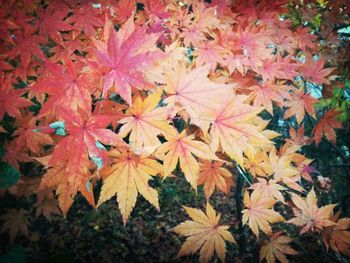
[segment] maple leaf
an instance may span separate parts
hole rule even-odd
[[[266,151],[253,151],[249,149],[245,152],[246,157],[244,159],[244,168],[248,170],[249,172],[253,177],[260,176],[264,177],[270,174],[271,174],[268,163],[268,157]]]
[[[37,197],[37,201],[35,205],[36,210],[35,211],[35,216],[36,218],[40,216],[42,214],[47,220],[51,221],[52,217],[52,215],[61,215],[61,213],[58,207],[58,205],[57,201],[54,196],[53,192],[50,188],[45,190],[41,191],[38,192]]]
[[[186,130],[180,133],[170,134],[170,133],[165,135],[167,142],[163,143],[156,151],[156,155],[159,159],[163,160],[164,172],[164,177],[168,177],[175,168],[178,162],[180,163],[180,167],[184,174],[186,179],[191,185],[195,189],[197,189],[197,184],[199,173],[199,165],[197,161],[193,155],[194,155],[202,159],[210,160],[214,160],[218,159],[215,155],[210,149],[208,145],[200,141],[195,141],[193,135],[186,136]]]
[[[91,183],[89,186],[89,181],[91,176],[88,170],[89,162],[87,152],[80,152],[81,148],[75,152],[66,146],[78,142],[71,140],[67,140],[67,145],[65,145],[67,155],[72,158],[69,162],[62,157],[60,162],[53,164],[49,164],[52,157],[50,156],[45,164],[48,168],[42,179],[38,190],[43,191],[50,188],[55,189],[58,196],[58,203],[64,217],[66,217],[70,208],[74,202],[74,198],[79,191],[92,206],[95,207],[95,202]],[[84,142],[79,141],[81,145]]]
[[[205,42],[200,42],[197,47],[193,54],[196,58],[196,66],[198,67],[204,65],[210,65],[212,70],[216,70],[215,69],[219,63],[223,62],[223,54],[225,53],[225,49],[221,46],[219,45],[218,41],[203,41]]]
[[[210,66],[204,66],[196,68],[187,73],[186,67],[185,63],[178,63],[175,68],[170,69],[165,72],[165,81],[166,85],[164,89],[168,96],[163,102],[168,103],[168,107],[175,107],[179,104],[185,109],[191,119],[192,123],[200,127],[205,131],[207,131],[210,123],[213,119],[216,106],[221,104],[225,100],[229,98],[233,95],[233,85],[216,83],[209,80],[208,77]]]
[[[138,192],[158,210],[160,209],[159,207],[158,194],[156,190],[151,187],[148,183],[152,176],[159,174],[162,174],[163,169],[160,163],[150,157],[138,156],[131,152],[113,150],[109,152],[109,156],[113,158],[113,164],[109,167],[101,169],[100,173],[104,179],[99,200],[97,206],[99,206],[104,202],[108,200],[115,195],[117,195],[117,200],[122,216],[125,225],[131,212],[136,203]]]
[[[61,109],[61,115],[65,122],[64,123],[66,130],[69,135],[66,137],[56,145],[54,152],[50,160],[49,164],[54,164],[62,161],[63,160],[67,160],[67,152],[72,151],[70,158],[68,158],[69,162],[74,164],[74,157],[80,158],[79,156],[87,152],[92,159],[97,162],[103,161],[106,152],[103,146],[99,142],[108,145],[126,145],[120,137],[120,136],[110,130],[105,128],[108,124],[112,122],[112,116],[104,115],[92,115],[91,113],[81,114],[75,114],[71,111]],[[74,174],[74,172],[69,169],[68,170]]]
[[[292,165],[294,154],[299,148],[295,146],[294,148],[288,149],[290,151],[283,154],[278,155],[275,149],[271,150],[269,154],[268,170],[273,174],[273,178],[278,182],[281,182],[285,184],[289,187],[295,190],[301,192],[305,190],[297,183],[300,181],[300,174],[297,168]]]
[[[108,35],[108,40],[107,44],[100,41],[95,42],[96,48],[96,55],[101,66],[105,68],[105,73],[103,87],[103,93],[105,97],[107,92],[112,86],[129,105],[132,105],[131,94],[131,88],[133,87],[139,89],[149,89],[151,85],[145,78],[145,69],[151,68],[157,60],[162,57],[162,52],[157,48],[156,44],[159,34],[146,34],[146,27],[139,27],[135,29],[134,20],[132,15],[117,33],[115,31],[111,23],[107,25]]]
[[[261,74],[262,78],[265,82],[270,80],[271,81],[275,80],[276,78],[280,78],[282,74],[283,74],[282,69],[280,62],[275,60],[275,57],[268,59],[264,59],[262,62],[261,68],[259,68],[258,73]]]
[[[290,141],[294,144],[300,146],[306,145],[311,143],[311,139],[309,137],[305,136],[305,129],[303,124],[302,126],[297,129],[295,129],[292,127],[290,127],[289,131],[290,137]]]
[[[332,226],[324,228],[322,232],[322,239],[328,252],[329,248],[338,253],[341,253],[345,255],[350,258],[350,231],[347,230],[350,228],[350,218],[339,218],[341,211],[338,211],[334,216],[332,211],[330,219],[336,224]]]
[[[270,82],[268,82],[261,85],[256,85],[248,88],[252,92],[248,95],[254,99],[254,101],[253,105],[258,106],[264,106],[268,112],[272,115],[273,115],[273,106],[272,102],[274,101],[280,104],[283,103],[283,99],[289,97],[288,91],[290,87],[283,85],[277,85]]]
[[[232,175],[226,168],[222,167],[224,163],[217,161],[213,162],[205,160],[199,163],[200,171],[198,181],[198,185],[204,184],[204,190],[207,201],[213,193],[215,188],[216,187],[226,194],[228,194],[233,183]]]
[[[310,33],[310,28],[308,27],[298,27],[294,33],[294,37],[297,42],[298,48],[303,49],[301,50],[307,51],[308,48],[312,50],[314,49],[316,45],[314,42],[317,38],[317,36],[313,34]]]
[[[314,61],[311,55],[312,54],[308,54],[306,58],[306,63],[303,64],[300,68],[301,73],[305,79],[316,84],[330,84],[329,80],[326,77],[336,68],[324,68],[325,60],[322,58],[320,58],[316,61]]]
[[[16,141],[12,140],[11,142],[7,141],[4,143],[4,147],[5,153],[2,159],[5,162],[9,164],[18,170],[19,170],[19,163],[24,162],[31,162],[32,158],[28,155],[28,153],[19,148]]]
[[[18,55],[20,59],[20,66],[16,69],[20,69],[18,75],[23,81],[27,81],[27,70],[33,55],[41,60],[45,60],[44,54],[40,48],[40,43],[42,43],[44,38],[42,36],[38,36],[34,34],[37,29],[30,27],[27,23],[23,30],[17,30],[12,37],[14,41],[14,45],[11,49],[7,54],[10,58],[15,59]]]
[[[292,241],[292,238],[282,234],[282,232],[277,232],[268,240],[270,241],[265,241],[264,245],[261,247],[259,255],[260,259],[259,260],[260,263],[265,258],[267,263],[275,263],[277,258],[280,262],[284,263],[288,263],[289,262],[287,258],[286,259],[286,255],[295,255],[298,253],[294,249],[290,247],[289,243],[293,242]]]
[[[200,249],[200,262],[209,262],[213,256],[214,250],[222,262],[225,262],[226,246],[225,241],[236,243],[231,233],[227,229],[230,227],[226,225],[219,225],[220,215],[216,215],[215,211],[208,202],[206,208],[206,213],[202,212],[201,210],[183,206],[187,213],[193,220],[188,220],[176,226],[173,230],[177,234],[188,237],[178,253],[179,258],[181,256],[192,254]]]
[[[276,202],[275,198],[264,196],[263,192],[255,190],[250,196],[248,192],[249,191],[245,191],[244,196],[244,201],[243,199],[244,204],[247,209],[242,210],[243,215],[242,220],[243,225],[248,224],[254,234],[258,237],[259,235],[259,229],[269,235],[273,233],[269,224],[284,221],[284,218],[277,212],[272,209],[272,208]]]
[[[270,144],[270,142],[262,133],[259,127],[253,123],[253,119],[257,118],[257,114],[262,111],[262,107],[255,107],[244,103],[246,96],[237,96],[225,103],[218,109],[210,130],[211,142],[210,146],[212,150],[216,152],[221,144],[221,148],[225,152],[241,166],[243,167],[243,152],[248,149],[248,145],[254,144],[254,140],[264,145]]]
[[[48,99],[44,104],[40,112],[40,116],[47,115],[55,110],[59,111],[59,108],[64,108],[74,110],[81,109],[84,111],[91,111],[91,97],[89,89],[91,84],[86,74],[82,73],[84,65],[78,61],[74,62],[67,57],[63,59],[65,66],[47,61],[45,65],[46,69],[45,74],[32,86],[32,90],[39,94],[44,92],[50,95]]]
[[[47,40],[50,38],[54,41],[63,46],[64,46],[63,40],[60,31],[68,31],[72,29],[72,26],[63,20],[67,15],[69,11],[67,7],[63,4],[59,2],[51,4],[46,8],[38,8],[38,19],[37,23],[39,28],[39,35],[43,37]]]
[[[255,191],[261,191],[263,196],[265,196],[269,198],[273,198],[280,202],[284,203],[284,198],[281,192],[282,191],[287,189],[279,184],[278,184],[276,180],[272,179],[267,181],[266,179],[261,178],[257,178],[258,182],[255,183],[248,188],[248,189],[252,189]]]
[[[136,1],[134,0],[125,0],[123,1],[118,1],[116,4],[110,5],[110,9],[113,16],[114,17],[116,17],[117,21],[123,22],[127,20],[131,17],[132,17],[133,13],[136,13]]]
[[[40,178],[38,177],[28,177],[22,176],[17,182],[16,184],[11,187],[11,194],[13,194],[17,197],[23,197],[28,198],[37,192],[38,187],[40,183]]]
[[[119,136],[126,137],[130,132],[129,143],[136,154],[142,149],[146,150],[149,153],[151,153],[162,144],[156,136],[170,132],[174,132],[174,128],[169,125],[168,117],[169,113],[167,107],[158,107],[158,104],[161,98],[161,93],[157,92],[148,96],[143,100],[138,96],[135,100],[133,106],[128,109],[125,115],[127,116],[119,121],[119,123],[124,124],[119,131]]]
[[[300,196],[293,193],[291,195],[292,200],[296,208],[293,209],[295,217],[285,222],[288,223],[303,227],[301,230],[300,234],[310,231],[317,231],[321,230],[325,227],[331,226],[336,224],[331,221],[331,217],[333,209],[336,205],[327,205],[320,208],[317,205],[317,200],[316,195],[313,189],[307,194],[306,200],[300,197]]]
[[[323,134],[325,134],[326,138],[332,142],[334,144],[336,144],[336,134],[334,129],[341,129],[343,126],[341,122],[336,119],[336,118],[339,113],[336,109],[331,109],[323,115],[323,116],[318,122],[315,126],[313,131],[315,138],[315,142],[318,146],[322,138]]]
[[[27,113],[16,119],[15,125],[17,126],[16,131],[12,135],[17,136],[15,140],[18,150],[25,148],[23,147],[28,147],[30,151],[36,154],[39,154],[43,152],[42,146],[47,145],[51,145],[55,144],[49,134],[40,133],[36,131],[36,123],[37,119],[33,115],[32,113]]]
[[[293,157],[293,161],[297,166],[297,168],[301,176],[306,180],[312,183],[313,183],[313,180],[310,175],[311,173],[315,172],[315,168],[314,168],[310,165],[313,161],[314,160],[310,159],[307,158],[303,155],[296,153]]]
[[[231,55],[226,55],[223,61],[222,62],[223,65],[227,66],[229,73],[231,74],[237,70],[241,75],[245,75],[246,74],[249,63],[249,62],[248,58],[242,55],[237,55],[229,54]]]
[[[95,27],[99,27],[103,26],[103,23],[99,17],[98,19],[99,10],[95,8],[92,7],[91,4],[83,4],[82,7],[73,10],[73,14],[64,21],[73,25],[73,29],[78,31],[78,33],[83,32],[87,35],[91,37],[93,37],[94,36],[96,32]]]
[[[2,120],[6,111],[9,116],[14,117],[20,116],[20,112],[19,109],[22,108],[27,107],[32,105],[32,103],[27,99],[23,97],[20,97],[28,90],[18,89],[14,89],[12,86],[12,81],[11,76],[6,76],[2,74],[1,76],[0,93],[0,120]]]
[[[284,106],[288,108],[285,113],[284,115],[284,119],[290,118],[291,116],[295,115],[296,117],[297,123],[300,124],[303,120],[305,115],[305,111],[311,116],[316,119],[314,105],[318,100],[310,95],[310,94],[304,92],[304,88],[300,88],[299,90],[295,89],[291,89],[293,90],[293,94],[289,100],[285,102]]]
[[[13,243],[19,232],[28,238],[29,238],[28,228],[29,222],[27,216],[30,213],[26,210],[22,209],[16,210],[18,209],[8,209],[7,212],[0,217],[4,222],[1,228],[1,232],[8,231],[9,231],[9,235],[11,243]]]
[[[90,182],[89,161],[89,156],[94,162],[99,170],[107,160],[107,151],[101,143],[109,145],[127,146],[118,135],[112,131],[105,128],[111,121],[111,117],[107,115],[92,115],[89,113],[78,115],[61,108],[61,114],[65,122],[61,123],[57,122],[54,124],[59,124],[64,126],[69,135],[65,137],[56,145],[53,153],[50,157],[47,166],[52,167],[44,177],[47,178],[42,184],[48,184],[56,187],[56,191],[59,196],[59,205],[65,217],[72,204],[75,196],[79,190],[92,206],[96,206]],[[48,181],[54,181],[51,183]]]

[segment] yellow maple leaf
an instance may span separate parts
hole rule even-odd
[[[332,215],[333,209],[336,205],[332,204],[333,205],[328,205],[318,208],[316,195],[313,189],[308,193],[306,198],[304,199],[298,195],[292,193],[291,196],[292,200],[296,207],[293,209],[295,217],[287,221],[286,223],[290,223],[299,226],[303,227],[300,233],[302,234],[309,231],[309,230],[314,231],[323,229],[324,227],[328,227],[336,224],[330,220]]]
[[[295,255],[298,253],[294,249],[289,246],[289,244],[293,240],[289,237],[284,235],[283,236],[281,232],[277,232],[271,237],[269,241],[266,241],[264,245],[261,247],[260,252],[260,258],[259,262],[265,259],[267,263],[275,263],[277,258],[280,262],[285,263],[289,262],[287,258],[286,259],[286,255]]]
[[[266,151],[255,151],[248,149],[245,153],[246,157],[244,159],[244,168],[248,170],[250,174],[254,177],[258,176],[265,177],[271,174],[269,170],[270,166],[268,164],[268,157]]]
[[[282,154],[277,154],[275,148],[270,151],[269,156],[269,160],[268,165],[270,166],[269,169],[273,174],[273,178],[278,182],[281,182],[285,184],[289,187],[297,191],[301,192],[305,191],[303,187],[299,184],[301,177],[297,167],[293,166],[292,164],[294,152],[289,153],[289,152]]]
[[[248,224],[248,225],[256,236],[259,237],[259,229],[268,235],[272,234],[272,232],[270,224],[279,222],[284,221],[284,218],[277,212],[272,209],[272,208],[277,201],[273,198],[264,196],[263,191],[254,190],[250,196],[248,192],[249,191],[245,191],[244,196],[244,201],[243,199],[244,204],[247,209],[242,210],[243,215],[242,220],[243,225]]]
[[[246,96],[236,96],[235,98],[227,101],[227,103],[222,104],[216,112],[215,120],[213,122],[210,130],[211,142],[211,149],[216,152],[221,144],[221,146],[223,151],[229,155],[229,157],[233,159],[242,167],[244,162],[243,157],[243,153],[246,151],[256,143],[263,145],[268,145],[272,143],[261,131],[259,126],[254,123],[254,119],[257,118],[257,114],[264,109],[261,107],[256,107],[245,103]]]
[[[168,134],[164,137],[168,140],[164,143],[157,149],[156,154],[159,159],[163,160],[164,172],[164,177],[168,177],[176,167],[179,160],[180,164],[180,167],[184,174],[186,179],[191,185],[195,189],[197,189],[197,184],[199,173],[199,165],[197,161],[193,155],[194,155],[202,159],[211,160],[216,160],[218,159],[214,153],[210,149],[208,145],[203,142],[195,140],[193,135],[186,136],[186,131],[184,130],[183,132],[174,134]]]
[[[186,255],[193,254],[200,249],[200,262],[209,262],[215,251],[222,262],[225,262],[226,247],[225,240],[232,243],[236,243],[231,233],[227,229],[230,227],[226,225],[219,225],[220,215],[216,215],[215,211],[207,202],[206,210],[206,214],[200,210],[183,206],[187,213],[193,220],[187,220],[176,226],[173,231],[180,235],[188,237],[178,253],[178,257]]]
[[[100,170],[100,174],[105,178],[103,184],[99,200],[97,206],[99,206],[104,202],[108,200],[115,195],[117,195],[117,200],[122,216],[124,224],[126,224],[128,218],[134,206],[139,192],[142,196],[159,210],[158,192],[147,184],[153,175],[154,176],[162,172],[162,165],[150,157],[138,156],[131,152],[113,150],[109,152],[110,157],[114,157],[114,163],[110,167],[106,167]]]

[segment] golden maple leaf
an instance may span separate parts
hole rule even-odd
[[[230,227],[226,225],[218,225],[220,218],[220,214],[216,215],[216,213],[209,203],[207,203],[206,210],[206,214],[201,210],[183,206],[187,213],[193,220],[187,220],[176,226],[173,230],[178,234],[187,237],[178,254],[178,257],[194,253],[200,249],[200,262],[209,262],[215,251],[222,262],[225,262],[226,246],[225,241],[236,243],[231,233],[227,229]]]
[[[302,226],[300,234],[302,234],[309,231],[309,230],[313,231],[320,230],[325,227],[331,226],[336,224],[331,221],[331,217],[333,209],[336,205],[332,204],[333,205],[327,205],[320,208],[317,205],[317,200],[316,195],[313,189],[308,193],[307,198],[303,199],[298,195],[292,193],[291,196],[293,203],[297,207],[293,209],[295,217],[287,221],[286,223],[290,223],[298,226]]]
[[[162,165],[150,157],[138,156],[131,152],[124,150],[120,152],[116,150],[109,151],[109,156],[113,157],[114,163],[110,167],[106,167],[100,170],[100,174],[105,178],[103,184],[99,200],[97,206],[99,206],[104,202],[108,200],[115,195],[117,195],[117,200],[122,216],[125,225],[132,210],[136,203],[138,193],[140,193],[142,196],[159,210],[158,192],[150,186],[149,187],[148,182],[152,176],[162,173]]]
[[[259,229],[268,235],[272,234],[272,229],[271,231],[270,223],[275,223],[279,222],[284,221],[284,218],[277,212],[272,209],[272,208],[276,202],[275,198],[268,197],[264,195],[263,191],[254,190],[250,196],[248,192],[249,191],[245,191],[244,196],[244,201],[243,199],[244,204],[247,209],[242,210],[243,215],[242,220],[243,225],[248,224],[251,229],[256,236],[259,237]]]

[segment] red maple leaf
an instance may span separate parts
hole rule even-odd
[[[144,75],[145,69],[149,68],[156,60],[160,58],[162,53],[156,46],[157,39],[159,38],[159,34],[146,34],[146,27],[135,27],[133,19],[131,16],[118,32],[115,31],[111,23],[106,25],[108,32],[108,39],[107,43],[99,41],[96,42],[96,54],[99,62],[105,69],[103,88],[104,97],[112,86],[128,104],[131,105],[131,88],[133,87],[139,89],[149,89],[151,85],[146,79]]]
[[[46,60],[44,54],[40,48],[39,44],[43,42],[44,38],[42,36],[34,35],[36,29],[26,23],[23,30],[16,30],[13,35],[13,40],[14,44],[11,48],[7,53],[10,59],[15,59],[18,55],[20,59],[19,72],[19,76],[22,80],[26,81],[27,75],[27,69],[32,59],[32,55],[42,60]]]
[[[73,14],[65,20],[67,21],[65,22],[72,23],[74,31],[75,30],[79,32],[77,33],[83,32],[87,35],[91,37],[95,35],[96,33],[95,27],[100,27],[104,26],[102,21],[98,16],[98,15],[100,11],[97,9],[92,7],[90,2],[88,3],[79,8],[73,10]]]
[[[40,112],[41,116],[48,114],[46,113],[53,112],[58,107],[63,107],[67,109],[77,110],[78,108],[84,111],[91,111],[91,97],[89,89],[90,85],[89,80],[87,75],[82,73],[83,67],[84,66],[80,61],[72,62],[69,58],[65,58],[64,61],[65,65],[55,64],[48,61],[45,63],[46,69],[45,75],[31,88],[36,92],[42,93],[44,92],[50,95],[49,99],[44,104]]]
[[[285,106],[288,107],[284,115],[284,119],[290,118],[291,116],[295,115],[296,117],[297,123],[300,124],[303,120],[306,112],[311,116],[316,119],[314,105],[318,100],[307,93],[305,93],[303,88],[299,89],[300,90],[293,88],[293,93],[290,99],[289,99],[285,102]]]
[[[314,128],[313,132],[315,137],[315,142],[317,146],[320,142],[324,133],[327,139],[331,141],[334,144],[336,144],[336,134],[334,129],[339,129],[343,127],[342,123],[336,119],[336,118],[339,113],[336,109],[332,109],[327,112],[324,115],[316,125]]]
[[[32,103],[27,99],[23,97],[20,97],[28,90],[24,89],[14,89],[12,86],[12,79],[10,75],[6,76],[2,75],[0,78],[0,120],[4,117],[5,111],[9,116],[14,117],[20,116],[20,112],[19,109],[22,108],[27,107],[32,105]]]
[[[16,119],[16,126],[18,126],[16,130],[12,135],[17,136],[15,140],[17,148],[17,150],[20,150],[27,146],[30,150],[30,151],[36,154],[39,154],[43,152],[42,146],[46,145],[50,145],[54,144],[54,143],[49,134],[40,133],[35,131],[37,119],[33,115],[32,113],[26,113]]]
[[[60,31],[68,31],[72,29],[72,26],[65,21],[64,20],[67,15],[69,11],[66,5],[62,2],[52,2],[46,9],[40,8],[38,10],[38,16],[39,18],[38,23],[39,31],[39,35],[43,37],[47,40],[49,38],[61,45],[64,45],[62,37]]]
[[[103,149],[103,145],[101,143],[108,145],[126,145],[118,135],[112,131],[106,128],[113,120],[113,116],[105,115],[91,115],[91,113],[74,114],[72,111],[61,108],[61,115],[64,121],[64,125],[66,130],[69,135],[62,140],[57,144],[48,165],[53,165],[63,161],[69,161],[67,166],[71,165],[75,166],[74,162],[76,157],[80,159],[79,155],[87,153],[95,162],[99,162],[105,159],[107,151]],[[66,168],[70,171],[72,169]]]
[[[325,64],[325,59],[321,58],[317,59],[319,60],[314,61],[311,55],[312,54],[308,54],[306,58],[306,63],[302,66],[300,68],[301,73],[305,79],[316,84],[330,84],[329,80],[326,77],[336,68],[324,68]]]

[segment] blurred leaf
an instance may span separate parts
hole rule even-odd
[[[0,263],[23,263],[27,262],[27,260],[25,250],[23,246],[21,245],[16,245],[10,249],[7,253],[0,258]]]
[[[16,183],[19,179],[20,175],[18,171],[13,167],[6,163],[2,163],[4,162],[0,163],[0,188],[6,188],[10,187]]]

